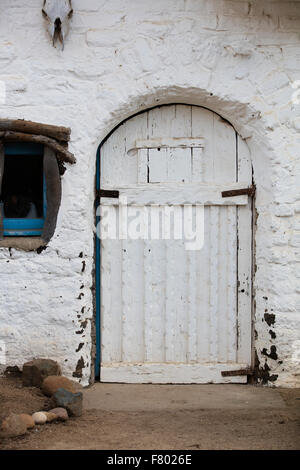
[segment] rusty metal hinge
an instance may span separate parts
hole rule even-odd
[[[222,193],[222,197],[231,197],[245,195],[252,197],[255,195],[256,187],[257,186],[253,185],[247,188],[233,190],[223,191]]]
[[[224,377],[238,376],[253,375],[253,370],[250,368],[246,369],[245,369],[226,371],[222,371],[221,374]]]
[[[115,198],[119,198],[119,191],[115,190],[103,190],[99,189],[101,190],[97,190],[97,197],[103,198],[101,197]]]

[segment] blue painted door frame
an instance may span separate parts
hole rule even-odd
[[[100,278],[100,264],[101,250],[100,239],[98,236],[98,230],[96,230],[96,264],[95,268],[96,298],[96,348],[95,371],[95,377],[100,379],[100,368],[101,342],[100,324],[101,306],[101,301]],[[100,145],[97,151],[96,168],[96,190],[100,190]],[[96,228],[100,222],[100,217],[98,214],[98,208],[100,204],[99,197],[96,200]]]

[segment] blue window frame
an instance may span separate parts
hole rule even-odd
[[[47,207],[46,204],[46,189],[45,176],[43,175],[43,211],[42,217],[36,218],[7,218],[3,217],[3,233],[5,237],[28,236],[41,236],[43,230],[46,214]],[[5,157],[8,156],[11,158],[15,156],[21,157],[22,156],[38,157],[43,158],[44,150],[44,146],[39,144],[29,143],[20,144],[14,143],[6,143],[4,146],[4,151]]]

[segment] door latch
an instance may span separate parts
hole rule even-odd
[[[222,192],[222,196],[223,198],[227,197],[231,197],[245,195],[252,197],[255,195],[256,187],[257,186],[253,185],[247,188],[238,189],[225,191]]]
[[[101,190],[97,190],[97,197],[102,198],[102,197],[113,198],[119,198],[119,191],[117,190],[107,190],[99,189]]]
[[[230,377],[239,376],[243,376],[247,375],[248,376],[253,375],[253,370],[250,368],[244,368],[246,369],[235,370],[221,371],[222,378],[223,377]]]

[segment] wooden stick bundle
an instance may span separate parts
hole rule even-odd
[[[50,125],[21,120],[0,119],[0,131],[9,131],[25,133],[33,134],[38,135],[43,135],[54,139],[61,142],[69,142],[71,133],[71,129],[59,126]]]
[[[73,164],[77,162],[74,155],[61,145],[55,140],[44,135],[38,135],[18,132],[12,131],[0,131],[0,139],[7,142],[32,142],[41,144],[45,145],[49,147],[56,152],[57,158],[61,161]]]

